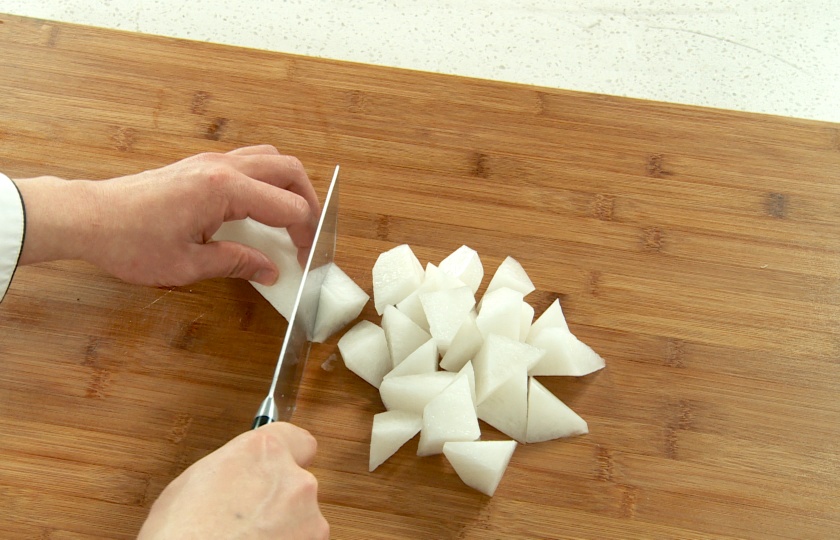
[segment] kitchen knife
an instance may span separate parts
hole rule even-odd
[[[338,184],[339,166],[336,166],[327,194],[316,231],[289,320],[288,325],[269,391],[258,410],[252,425],[252,429],[277,421],[288,421],[294,412],[298,388],[302,377],[305,364],[308,358],[320,299],[321,288],[328,269],[334,259],[336,240],[339,195]]]

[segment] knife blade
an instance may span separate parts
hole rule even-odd
[[[329,266],[334,261],[337,227],[339,190],[338,185],[339,165],[336,165],[317,227],[313,242],[295,299],[269,391],[259,408],[252,424],[252,429],[277,421],[288,421],[294,412],[298,388],[309,353],[320,299],[321,288]]]

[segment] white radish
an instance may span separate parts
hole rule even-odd
[[[251,283],[255,288],[287,321],[290,317],[303,273],[302,269],[297,259],[297,248],[293,243],[286,229],[270,227],[249,218],[223,223],[213,236],[212,241],[228,241],[237,242],[259,250],[275,264],[279,271],[278,280],[270,287],[252,281]]]
[[[403,376],[435,372],[438,365],[438,352],[437,347],[433,339],[429,339],[428,341],[419,347],[388,373],[384,377],[384,379],[397,376]]]
[[[479,352],[472,361],[475,372],[477,404],[481,404],[483,400],[515,374],[520,371],[525,372],[537,365],[545,352],[528,344],[490,333]]]
[[[546,328],[561,328],[569,331],[559,300],[560,299],[556,299],[531,326],[526,342],[534,338],[537,334]]]
[[[377,313],[383,315],[386,305],[395,305],[401,301],[419,287],[424,277],[423,268],[408,244],[403,244],[379,255],[373,267],[372,274],[374,298],[374,303]]]
[[[394,368],[420,346],[428,341],[432,336],[416,324],[406,315],[393,306],[388,305],[385,309],[381,324],[385,334]]]
[[[459,375],[463,375],[467,377],[470,387],[472,401],[475,407],[477,407],[476,393],[475,386],[475,375],[473,366],[471,361],[468,361],[459,372]]]
[[[474,442],[448,442],[444,444],[443,453],[463,482],[470,487],[488,496],[493,496],[506,470],[517,445],[516,441],[476,441]]]
[[[588,433],[588,425],[584,420],[541,384],[535,378],[531,376],[528,397],[528,414],[525,440],[529,443],[542,442],[558,438],[578,435]]]
[[[479,418],[517,441],[524,442],[526,438],[526,433],[528,413],[528,376],[524,367],[520,367],[515,373],[478,404],[477,413]]]
[[[312,341],[322,343],[357,317],[370,297],[353,280],[334,263],[330,263],[327,268],[321,289]]]
[[[419,296],[430,327],[430,333],[435,340],[441,353],[445,354],[461,325],[467,318],[475,305],[475,298],[468,286],[458,288],[424,293]]]
[[[388,378],[383,380],[379,388],[381,399],[387,410],[402,410],[422,415],[425,406],[455,380],[458,374],[443,371],[436,372]]]
[[[384,331],[380,327],[364,319],[346,332],[338,342],[338,347],[346,367],[373,386],[379,388],[385,374],[390,370],[392,365],[385,337]]]
[[[422,328],[427,331],[429,330],[429,323],[427,319],[419,296],[424,293],[464,287],[466,285],[458,279],[442,272],[439,268],[432,264],[427,263],[423,281],[417,289],[396,305],[398,309],[407,315],[417,324]]]
[[[441,271],[458,279],[470,288],[474,295],[479,288],[484,275],[484,270],[478,253],[474,250],[465,245],[460,247],[442,261],[439,267]]]
[[[521,264],[515,259],[511,257],[507,257],[497,269],[488,286],[485,295],[504,287],[510,288],[519,292],[524,296],[526,296],[535,290],[535,286]]]
[[[422,429],[422,415],[403,411],[395,410],[384,412],[374,415],[372,427],[369,460],[369,472],[373,471],[395,453]]]
[[[444,443],[451,441],[472,441],[478,439],[480,435],[480,430],[471,394],[468,378],[466,374],[458,374],[453,382],[426,405],[423,411],[423,426],[417,452],[417,456],[426,456],[441,453]]]
[[[483,295],[482,304],[476,320],[477,326],[485,337],[490,334],[501,335],[516,340],[520,339],[522,320],[522,310],[523,296],[521,292],[505,287]]]
[[[542,330],[535,337],[530,340],[530,344],[545,351],[545,355],[534,367],[529,370],[529,375],[558,376],[583,376],[601,369],[606,365],[604,359],[570,332],[562,328],[550,327]]]
[[[521,307],[520,329],[519,334],[519,341],[525,342],[529,334],[535,311],[531,305],[524,301],[523,300]]]
[[[441,369],[452,371],[458,371],[470,360],[475,357],[484,342],[484,338],[476,324],[476,316],[475,312],[471,312],[462,324],[453,338],[448,349],[441,360],[440,365]]]

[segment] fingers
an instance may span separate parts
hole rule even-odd
[[[244,154],[235,154],[230,156],[236,169],[249,177],[283,189],[288,190],[299,195],[305,199],[314,214],[320,214],[320,206],[314,189],[301,163],[297,158],[290,156],[275,155],[263,153]]]
[[[272,145],[264,144],[265,145],[260,145],[241,147],[228,152],[227,155],[253,155],[257,154],[280,155],[279,151]]]
[[[278,277],[278,269],[266,256],[256,249],[234,242],[223,241],[193,246],[194,253],[190,259],[192,267],[193,279],[195,281],[216,277],[224,277],[241,278],[268,286],[274,284]]]
[[[314,459],[317,451],[317,440],[307,431],[291,424],[283,422],[274,422],[261,427],[256,431],[263,431],[264,433],[273,437],[279,442],[285,446],[298,466],[305,468],[309,467]]]

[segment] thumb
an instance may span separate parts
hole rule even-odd
[[[194,260],[202,279],[218,277],[228,277],[245,279],[269,286],[275,283],[278,277],[278,271],[276,267],[263,253],[256,249],[239,243],[228,241],[219,241],[205,244],[199,247],[196,251]]]

